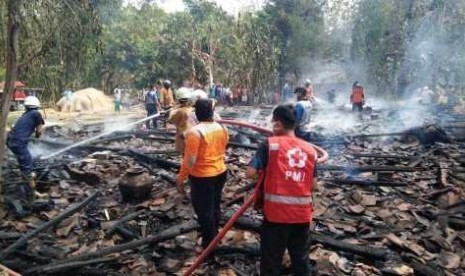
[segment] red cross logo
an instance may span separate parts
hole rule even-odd
[[[305,164],[308,158],[307,154],[304,152],[299,148],[293,148],[287,152],[288,162],[289,162],[289,166],[293,168],[296,167],[301,168],[305,167]]]

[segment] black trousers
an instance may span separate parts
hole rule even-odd
[[[285,251],[287,248],[291,259],[292,271],[294,276],[307,276],[311,275],[309,263],[309,224],[289,224],[273,223],[264,221],[262,225],[261,240],[261,259],[260,270],[262,276],[280,276],[282,258]]]
[[[352,106],[352,111],[357,111],[361,112],[363,109],[363,103],[353,103]]]
[[[205,249],[214,238],[218,232],[219,225],[221,214],[221,209],[220,205],[221,201],[221,193],[227,178],[227,170],[225,172],[213,177],[199,177],[189,176],[191,188],[191,199],[195,213],[196,213],[198,222],[200,226],[200,230],[202,238],[202,247]]]

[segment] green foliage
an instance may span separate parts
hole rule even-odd
[[[20,78],[31,86],[45,87],[50,99],[56,99],[65,88],[77,89],[92,85],[109,92],[118,86],[142,88],[168,77],[178,86],[186,80],[207,84],[213,79],[229,86],[238,85],[251,89],[258,98],[264,100],[286,80],[296,84],[318,69],[317,64],[332,63],[347,63],[348,82],[356,79],[375,86],[381,95],[395,96],[416,86],[455,83],[464,83],[465,61],[462,50],[465,38],[465,2],[437,0],[268,0],[263,10],[252,12],[244,11],[236,16],[229,15],[213,2],[205,0],[185,0],[186,11],[169,14],[157,7],[154,0],[143,0],[139,6],[123,5],[123,0],[81,1],[26,0],[23,7],[20,46]],[[5,7],[6,0],[0,0],[0,43],[4,44],[6,20]],[[4,62],[5,53],[3,48],[0,52],[0,62]]]

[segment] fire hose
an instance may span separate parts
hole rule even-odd
[[[253,193],[244,203],[233,215],[227,222],[222,229],[209,244],[201,253],[195,262],[189,268],[182,276],[188,276],[192,275],[198,267],[205,259],[216,247],[221,240],[245,211],[254,203],[260,190],[261,179],[259,179]],[[237,126],[248,128],[255,130],[264,134],[272,135],[272,131],[268,129],[244,122],[242,122],[231,120],[217,120],[218,123]],[[323,149],[317,146],[310,143],[312,147],[314,147],[318,154],[317,163],[323,163],[327,161],[329,157],[328,153]]]

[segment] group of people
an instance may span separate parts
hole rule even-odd
[[[173,93],[171,86],[171,81],[167,80],[163,80],[162,85],[159,84],[150,86],[148,91],[145,95],[144,100],[145,106],[147,113],[147,117],[151,117],[151,120],[147,120],[146,125],[147,129],[153,128],[157,128],[159,119],[158,113],[162,111],[167,112],[164,114],[168,114],[167,111],[173,107],[175,103]],[[166,116],[164,119],[166,125]]]
[[[263,210],[264,219],[261,237],[261,275],[280,275],[280,265],[284,252],[287,248],[291,257],[294,275],[311,275],[308,263],[309,245],[309,227],[312,217],[312,192],[316,184],[315,166],[317,158],[316,151],[305,141],[295,135],[304,131],[303,126],[309,119],[307,114],[300,108],[307,108],[302,102],[309,98],[306,89],[295,89],[300,100],[297,105],[289,104],[276,106],[272,115],[273,135],[261,145],[252,159],[246,172],[246,176],[260,183],[260,196],[255,206]],[[187,90],[180,88],[177,94],[179,107],[170,114],[169,122],[175,124],[177,128],[176,149],[182,153],[181,167],[176,181],[177,189],[181,194],[185,194],[185,184],[189,181],[191,201],[200,227],[201,247],[205,249],[218,233],[221,211],[221,195],[228,176],[227,167],[225,162],[226,148],[229,141],[229,134],[227,128],[215,120],[215,100],[210,98],[198,98],[190,108]],[[188,119],[193,112],[196,121],[193,125]]]
[[[222,83],[218,82],[210,87],[210,97],[215,98],[219,104],[232,106],[241,104],[243,105],[250,104],[251,97],[250,90],[240,85],[235,85],[231,87],[225,86]]]

